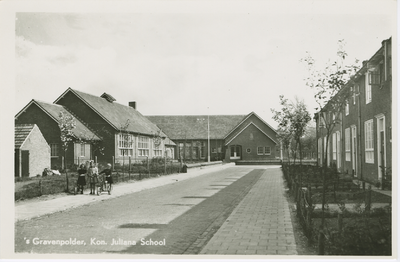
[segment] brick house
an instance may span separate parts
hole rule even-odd
[[[248,115],[235,127],[225,136],[225,145],[227,149],[225,159],[233,160],[238,159],[246,161],[251,161],[274,160],[280,156],[277,152],[277,145],[278,143],[276,130],[253,112]]]
[[[36,124],[17,124],[15,127],[15,177],[32,177],[37,175],[41,175],[43,170],[50,167],[50,147],[40,131]]]
[[[317,113],[315,117],[317,126],[318,154],[318,161],[321,165],[324,157],[322,151],[328,146],[328,154],[327,158],[328,164],[334,163],[338,167],[338,171],[353,174],[356,179],[372,183],[381,182],[386,168],[391,168],[392,164],[392,83],[391,54],[391,38],[383,41],[380,49],[368,60],[363,62],[362,67],[343,88],[343,92],[349,92],[350,94],[344,109],[340,114],[340,119],[335,127],[334,131],[328,145],[326,143],[326,136],[322,120]]]
[[[60,113],[72,115],[71,114],[68,109],[62,106],[48,103],[36,100],[31,100],[15,117],[15,125],[17,126],[21,124],[33,124],[37,125],[50,148],[51,158],[51,162],[48,167],[55,169],[64,168],[64,153],[62,149],[61,138],[60,139],[61,133],[59,127]],[[97,135],[92,132],[85,124],[75,117],[76,128],[72,130],[73,135],[79,142],[71,143],[66,151],[66,160],[68,166],[73,163],[77,164],[80,161],[92,159],[93,149],[87,138],[96,141],[100,139]]]
[[[276,143],[276,131],[258,116],[253,112],[248,115],[204,115],[152,116],[146,116],[165,132],[177,145],[176,158],[185,161],[208,161],[208,152],[210,152],[210,161],[223,160],[227,162],[245,160],[258,160],[275,159]],[[208,147],[208,136],[210,142]]]
[[[129,106],[117,103],[115,99],[110,94],[104,93],[100,96],[85,93],[74,89],[68,88],[61,96],[56,99],[54,103],[63,106],[69,110],[83,122],[87,124],[89,128],[102,138],[103,154],[95,154],[98,162],[127,162],[130,157],[132,161],[140,161],[148,158],[169,156],[173,156],[175,144],[154,124],[136,110],[136,102],[130,102]]]

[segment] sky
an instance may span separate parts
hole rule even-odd
[[[24,8],[15,11],[15,90],[14,115],[33,99],[53,103],[68,87],[99,96],[105,92],[110,94],[121,104],[128,105],[129,101],[136,101],[138,111],[145,115],[244,115],[254,112],[271,125],[277,127],[272,118],[271,108],[280,109],[279,94],[293,101],[297,98],[304,100],[312,115],[316,106],[313,97],[313,90],[307,87],[304,80],[308,75],[305,65],[299,61],[309,53],[321,67],[330,60],[335,60],[338,40],[344,39],[349,56],[348,63],[354,63],[354,59],[367,60],[381,47],[381,42],[394,35],[396,22],[396,2],[391,0],[335,1],[265,1],[202,1],[166,1],[160,6],[137,1],[123,2],[118,6],[104,5],[104,10],[94,6],[59,8],[48,5],[41,8]]]

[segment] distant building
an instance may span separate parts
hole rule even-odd
[[[276,159],[276,131],[253,112],[247,115],[173,115],[147,116],[147,118],[156,124],[160,128],[176,143],[177,147],[175,157],[180,160],[185,161],[207,161],[209,152],[211,161],[223,160],[227,162],[233,161],[258,160]],[[211,142],[208,147],[208,140]]]
[[[356,178],[360,180],[372,183],[380,182],[381,183],[387,169],[392,167],[392,48],[391,38],[383,41],[380,49],[368,60],[363,62],[363,66],[343,88],[343,91],[350,91],[350,96],[345,107],[341,113],[339,123],[336,127],[328,144],[326,142],[326,131],[318,112],[315,116],[317,128],[318,150],[318,160],[319,164],[323,164],[325,148],[328,147],[328,156],[327,160],[328,164],[335,164],[340,172],[344,172],[352,174]]]
[[[50,168],[50,148],[42,134],[39,129],[37,125],[33,124],[28,124],[24,125],[18,124],[15,127],[15,177],[32,177],[37,175],[41,175],[45,168]]]

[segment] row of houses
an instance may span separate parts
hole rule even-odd
[[[191,116],[186,115],[172,116],[144,116],[136,109],[136,102],[129,102],[129,106],[117,103],[115,98],[107,93],[97,96],[69,88],[52,103],[48,103],[32,99],[15,117],[15,176],[34,176],[42,172],[44,168],[64,169],[64,162],[78,164],[87,160],[94,160],[105,163],[120,163],[130,159],[134,161],[141,161],[156,157],[167,157],[181,161],[210,161],[221,160],[226,161],[275,159],[278,155],[276,151],[277,146],[276,132],[273,128],[253,112],[247,115]],[[62,116],[69,115],[74,118],[75,126],[71,131],[74,139],[64,151],[61,139],[61,132],[59,126]]]
[[[347,94],[344,107],[332,112],[328,104],[323,110],[315,115],[318,146],[318,161],[321,166],[326,157],[327,165],[335,165],[340,172],[351,174],[357,179],[372,183],[382,182],[385,176],[386,171],[392,167],[392,47],[391,38],[383,41],[378,51],[368,60],[363,62],[362,66],[345,86],[337,95]],[[339,118],[331,133],[331,137],[327,140],[327,127],[323,118],[332,123],[337,115]],[[325,153],[327,148],[327,156]]]

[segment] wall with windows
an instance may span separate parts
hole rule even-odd
[[[342,166],[341,171],[349,173],[362,180],[374,183],[381,180],[384,173],[383,168],[391,167],[392,149],[392,99],[391,95],[392,91],[391,73],[391,40],[386,40],[382,42],[382,48],[369,60],[364,62],[362,67],[353,79],[352,84],[344,87],[350,89],[350,96],[347,104],[343,111],[343,117],[340,125],[340,129],[336,129],[331,139],[331,155],[330,160],[335,161]],[[320,150],[321,139],[324,135],[324,131],[317,133],[318,139],[318,150]],[[336,146],[332,145],[336,140]]]
[[[262,160],[275,159],[277,155],[276,154],[276,147],[275,143],[262,132],[254,125],[250,125],[245,129],[232,140],[227,146],[229,153],[228,155],[231,161],[238,160]],[[236,157],[232,157],[233,154]],[[236,154],[239,152],[239,155]]]
[[[177,146],[176,151],[176,158],[181,160],[188,161],[208,161],[208,140],[204,139],[199,139],[197,140],[175,141]],[[223,160],[225,155],[224,140],[220,139],[210,139],[210,157],[211,161],[216,161]]]
[[[35,104],[31,104],[26,111],[21,114],[16,120],[15,118],[15,124],[36,124],[40,130],[47,142],[52,148],[51,163],[50,162],[51,168],[58,168],[58,169],[62,167],[62,156],[64,156],[64,153],[61,148],[60,130],[58,124],[54,120]],[[73,146],[71,150],[67,150],[67,163],[73,163]]]

